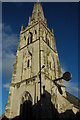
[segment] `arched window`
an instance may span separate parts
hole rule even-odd
[[[30,43],[32,43],[32,33],[30,36]]]
[[[29,45],[29,38],[28,36],[27,45]]]
[[[49,47],[49,40],[47,38],[47,43]]]
[[[37,31],[35,29],[35,34],[37,34]]]
[[[27,45],[30,45],[28,44],[32,43],[32,34],[33,33],[29,32],[29,36],[27,41]]]
[[[46,42],[48,46],[50,46],[48,36],[47,35],[49,34],[46,34]]]
[[[30,43],[32,43],[32,33],[30,31]]]
[[[29,62],[30,62],[28,58],[27,65],[28,69],[29,67]]]
[[[46,43],[47,41],[47,33],[46,35]]]
[[[26,37],[24,36],[25,41],[26,39]]]
[[[51,69],[51,61],[50,63],[50,71]]]

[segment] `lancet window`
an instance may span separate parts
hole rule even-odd
[[[49,41],[47,34],[46,35],[46,42],[48,46],[50,46]]]
[[[31,55],[29,51],[25,51],[24,53],[23,62],[23,69],[22,78],[23,80],[29,78],[30,78],[32,71],[32,53]]]
[[[31,42],[32,43],[33,36],[31,32],[29,32],[29,35],[27,40],[27,44],[28,46]]]
[[[24,36],[25,41],[26,39],[26,37]]]
[[[35,34],[37,34],[37,31],[35,29]]]
[[[29,68],[29,66],[30,60],[28,58],[27,64],[27,68]]]
[[[52,57],[51,52],[48,56],[47,61],[48,70],[48,74],[51,79],[54,79],[55,78],[55,74],[54,71],[55,73],[54,68],[55,66],[53,56]]]

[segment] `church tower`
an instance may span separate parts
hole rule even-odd
[[[66,95],[65,88],[63,85],[63,81],[57,82],[58,83],[56,84],[61,86],[61,90],[62,92],[60,93],[57,86],[54,84],[53,80],[62,76],[61,69],[59,62],[58,53],[56,48],[56,44],[54,34],[53,28],[52,31],[47,27],[47,21],[44,15],[41,3],[39,2],[35,2],[37,3],[34,3],[32,14],[32,17],[29,17],[29,20],[28,25],[24,30],[23,25],[22,25],[20,33],[19,45],[18,46],[16,56],[16,60],[14,64],[13,71],[12,80],[10,86],[8,100],[7,106],[6,104],[5,114],[8,118],[12,118],[20,114],[20,109],[21,103],[22,105],[25,100],[30,100],[32,103],[33,106],[39,99],[40,101],[40,95],[44,93],[44,88],[45,86],[45,90],[49,92],[51,95],[51,100],[55,107],[58,111],[59,113],[63,112],[67,109],[72,107],[72,106],[66,99]]]

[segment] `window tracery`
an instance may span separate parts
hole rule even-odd
[[[32,54],[31,54],[27,51],[25,51],[23,57],[24,55],[23,60],[23,70],[22,79],[26,79],[30,78],[32,71]]]
[[[55,78],[55,74],[54,67],[55,67],[54,64],[54,60],[51,54],[52,53],[50,53],[47,58],[48,73],[50,78],[53,79]]]
[[[30,31],[29,34],[27,41],[27,45],[30,45],[28,44],[32,43],[33,39],[33,35]]]

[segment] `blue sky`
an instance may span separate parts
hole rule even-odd
[[[42,3],[44,14],[47,20],[48,27],[51,29],[53,28],[57,47],[57,49],[59,56],[60,64],[62,68],[62,72],[68,71],[72,73],[72,80],[69,82],[64,82],[67,91],[80,98],[78,91],[80,91],[80,89],[78,89],[78,4],[76,3],[44,3],[46,2]],[[19,40],[19,36],[22,23],[25,29],[26,25],[27,27],[29,16],[33,15],[32,14],[33,6],[34,3],[27,3],[29,2],[23,3],[24,2],[19,3],[15,2],[16,3],[3,3],[2,8],[2,26],[3,24],[2,33],[2,62],[2,94],[2,113],[4,113],[6,104],[7,102],[9,89],[9,85],[11,81],[12,74],[13,68],[13,64],[15,61],[16,56],[16,52]]]

